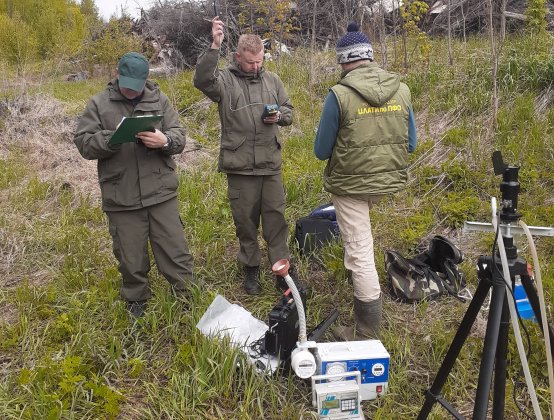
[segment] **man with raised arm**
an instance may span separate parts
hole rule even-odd
[[[270,264],[290,256],[287,244],[288,228],[284,215],[285,209],[285,197],[281,171],[282,153],[282,143],[279,137],[279,126],[292,125],[293,107],[279,77],[263,68],[264,48],[259,36],[245,33],[239,37],[237,49],[233,56],[233,62],[224,69],[218,69],[219,51],[224,38],[223,22],[216,16],[212,21],[212,33],[213,41],[210,48],[199,57],[194,78],[194,85],[213,101],[217,103],[221,125],[221,140],[218,169],[227,175],[229,201],[240,245],[238,260],[244,269],[244,288],[248,294],[260,294],[259,269],[261,255],[258,239],[258,230],[261,219],[263,236],[267,244]],[[277,111],[272,114],[264,112],[269,104]],[[278,284],[286,288],[285,279],[278,279]]]

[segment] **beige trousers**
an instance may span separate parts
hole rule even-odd
[[[373,205],[383,197],[382,195],[365,198],[354,198],[350,196],[339,196],[331,194],[331,198],[336,211],[337,220],[343,242],[345,252],[344,259],[345,268],[351,270],[354,292],[354,297],[363,302],[368,302],[379,298],[381,293],[378,275],[375,264],[373,242],[369,212]]]

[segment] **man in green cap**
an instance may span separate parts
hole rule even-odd
[[[142,316],[151,293],[148,281],[150,266],[148,247],[150,243],[158,269],[170,283],[176,295],[182,295],[193,278],[193,262],[183,230],[177,198],[178,179],[173,155],[183,152],[185,144],[185,131],[179,122],[178,114],[171,105],[166,95],[161,92],[157,84],[147,79],[149,72],[149,63],[143,55],[135,52],[128,52],[120,58],[116,72],[116,77],[108,83],[107,88],[91,99],[79,121],[74,141],[81,155],[86,159],[98,161],[98,175],[102,198],[102,207],[109,219],[109,229],[113,242],[113,251],[119,263],[119,270],[123,278],[121,292],[132,315],[136,317]],[[161,121],[153,132],[140,132],[128,143],[110,145],[109,140],[124,117],[145,116],[162,115]]]

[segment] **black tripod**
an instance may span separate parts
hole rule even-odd
[[[492,380],[493,370],[495,370],[493,408],[492,415],[493,419],[503,418],[504,409],[509,319],[509,312],[507,299],[512,299],[506,292],[506,284],[503,278],[500,259],[497,254],[494,263],[491,257],[480,257],[478,263],[479,284],[472,300],[432,385],[427,391],[424,404],[417,419],[426,419],[430,412],[435,402],[439,403],[457,419],[464,419],[447,401],[439,395],[442,389],[489,291],[492,286],[492,294],[482,357],[481,361],[473,415],[472,419],[485,419],[487,413],[489,396]],[[542,325],[538,296],[527,270],[527,263],[523,258],[513,257],[518,254],[511,237],[503,237],[506,247],[511,280],[515,284],[515,277],[519,276],[535,315],[540,325]],[[548,332],[552,342],[554,335],[551,327]]]
[[[425,401],[418,416],[419,420],[427,418],[436,401],[457,419],[465,419],[440,394],[443,387],[490,289],[492,288],[492,293],[474,406],[473,419],[485,419],[487,414],[490,390],[494,371],[493,406],[492,419],[502,419],[504,415],[505,387],[506,380],[508,331],[510,314],[507,300],[513,297],[507,293],[507,285],[503,275],[502,266],[499,254],[494,251],[491,257],[481,256],[478,260],[478,272],[479,284],[442,364],[432,385],[425,393]],[[521,216],[516,212],[519,187],[517,180],[518,167],[505,166],[498,151],[494,153],[493,160],[496,174],[503,173],[504,177],[501,186],[503,206],[499,219],[508,224],[504,226],[507,232],[510,227],[509,223],[518,220]],[[503,241],[506,251],[512,289],[518,276],[526,292],[534,314],[542,329],[542,321],[538,296],[527,268],[527,262],[518,256],[512,237],[503,234],[499,240]],[[554,333],[550,325],[547,332],[553,342]]]

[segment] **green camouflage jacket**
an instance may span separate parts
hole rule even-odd
[[[194,78],[194,85],[213,101],[217,103],[221,124],[221,142],[218,168],[221,172],[248,175],[271,175],[280,173],[282,160],[281,143],[277,127],[292,124],[293,109],[281,80],[277,75],[262,69],[257,75],[245,73],[234,62],[223,70],[218,69],[219,50],[210,49],[199,57]],[[282,119],[276,124],[263,124],[262,115],[265,104],[278,104]]]
[[[185,130],[180,125],[178,115],[171,105],[168,99],[154,82],[147,81],[142,98],[137,102],[130,101],[120,93],[117,80],[113,79],[108,85],[106,89],[92,97],[79,121],[74,141],[84,159],[97,160],[98,176],[102,197],[102,207],[104,211],[115,211],[134,210],[163,202],[176,196],[178,184],[175,162],[171,156],[182,152],[185,145]],[[149,149],[140,143],[132,142],[111,146],[107,143],[122,118],[141,115],[163,115],[163,119],[157,128],[173,141],[167,150],[157,149]]]

